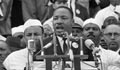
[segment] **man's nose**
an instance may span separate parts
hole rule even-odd
[[[115,39],[115,35],[113,33],[111,36],[112,41],[113,40]]]
[[[62,18],[59,17],[57,21],[58,23],[62,23],[63,22]]]
[[[33,40],[37,37],[33,34],[31,37],[32,40],[33,38]]]

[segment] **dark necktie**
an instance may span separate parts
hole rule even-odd
[[[67,49],[66,38],[63,38],[63,49],[64,55],[66,53]]]

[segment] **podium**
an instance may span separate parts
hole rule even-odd
[[[58,59],[65,59],[65,61],[70,61],[69,57],[71,56],[68,55],[42,55],[34,57],[37,59],[35,60],[39,60],[38,61],[42,59],[46,59],[46,70],[52,70],[52,61],[58,61]],[[88,59],[88,55],[74,55],[74,61],[75,59],[74,64],[75,70],[81,70],[80,60],[87,59]],[[77,64],[77,65],[76,66],[76,64]],[[63,66],[64,66],[64,65],[63,64]],[[78,67],[79,67],[79,68],[78,69]]]

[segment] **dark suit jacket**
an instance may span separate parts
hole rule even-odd
[[[89,18],[88,12],[86,8],[81,5],[77,3],[75,3],[76,9],[75,8],[76,12],[75,12],[77,17],[81,18],[83,21]],[[77,12],[79,9],[80,13]]]
[[[58,55],[64,55],[64,53],[61,48],[58,38],[56,36],[56,46],[57,50],[56,50]],[[45,55],[54,55],[54,46],[53,43],[50,47],[44,50],[45,51]],[[45,40],[44,41],[44,45],[48,43],[46,42],[50,43],[48,42],[52,42],[50,41],[54,39],[50,38],[52,37],[48,38]]]
[[[89,50],[85,45],[83,40],[83,52],[84,54],[89,56],[88,59],[85,60],[89,61],[93,60],[92,50]],[[53,55],[54,54],[53,50],[54,52],[53,47],[53,46],[52,44],[49,48],[45,49],[45,55]],[[77,55],[75,54],[79,55],[80,53],[80,41],[76,41],[79,45],[79,47],[77,48],[75,48],[71,46],[71,50],[72,49],[74,54]],[[51,59],[46,59],[46,70],[52,70],[52,66],[51,68],[52,64],[51,61],[53,60]],[[60,42],[59,44],[58,38],[56,42],[57,46],[57,54],[60,55],[64,55],[64,52],[63,54],[62,50],[60,46]],[[75,58],[74,60],[76,60],[74,62],[75,70],[80,70],[80,65],[79,58]],[[51,38],[46,38],[48,39],[44,40],[43,44],[44,42],[44,45],[48,43],[53,39]]]

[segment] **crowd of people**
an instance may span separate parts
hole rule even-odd
[[[95,0],[92,2],[93,0],[89,0],[91,1],[91,3],[95,3],[94,7],[90,6],[92,7],[89,12],[86,8],[79,4],[78,3],[79,0],[32,0],[26,1],[28,0],[22,0],[22,8],[24,21],[24,25],[21,25],[16,27],[10,28],[5,25],[9,23],[10,17],[9,19],[11,10],[12,0],[9,0],[8,5],[5,3],[5,5],[4,4],[5,0],[1,0],[0,4],[0,25],[1,23],[0,30],[0,34],[1,32],[0,39],[0,69],[3,70],[28,70],[32,69],[32,65],[33,61],[37,60],[35,56],[45,55],[49,56],[50,55],[68,55],[70,56],[69,61],[73,61],[73,66],[75,70],[81,70],[80,63],[80,58],[74,58],[74,55],[88,55],[88,59],[84,59],[84,61],[95,61],[95,55],[97,58],[96,54],[99,55],[104,68],[103,70],[120,70],[120,0]],[[45,59],[46,69],[47,70],[52,70],[52,59],[47,58]],[[56,61],[63,61],[62,66],[60,70],[64,70],[65,67],[70,67],[66,65],[66,63],[67,59],[63,58],[64,59],[60,58],[61,59],[54,59]],[[4,7],[3,6],[10,6],[9,7],[9,9],[5,10],[7,12],[3,13],[1,11]],[[92,42],[88,47],[85,42],[88,40],[91,40],[87,42],[91,43]],[[103,5],[104,1],[106,2],[106,5]],[[94,15],[89,14],[91,11]],[[4,23],[5,27],[1,25],[3,25]],[[43,61],[44,63],[44,60],[39,60]],[[49,5],[47,4],[52,3]],[[10,29],[5,29],[8,28]],[[8,30],[10,31],[5,31]]]

